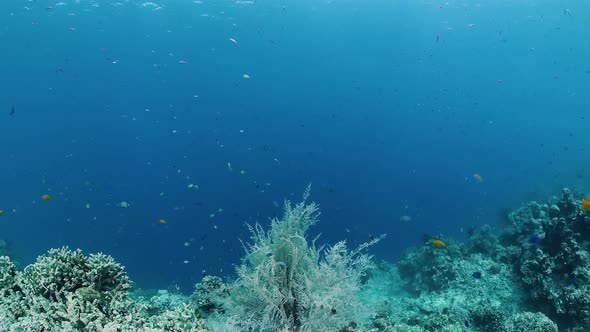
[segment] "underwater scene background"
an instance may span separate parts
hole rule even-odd
[[[259,331],[383,331],[487,331],[554,330],[588,331],[590,320],[590,272],[578,270],[587,261],[588,236],[588,208],[581,201],[588,192],[590,65],[590,4],[578,1],[269,1],[214,1],[8,0],[0,2],[1,95],[0,116],[0,240],[15,269],[4,280],[4,304],[15,298],[24,306],[19,313],[5,313],[4,331],[140,331],[254,330]],[[133,282],[133,292],[166,289],[178,297],[168,302],[194,306],[195,286],[206,275],[220,276],[230,290],[258,287],[243,280],[259,263],[273,273],[265,287],[271,290],[279,275],[290,280],[276,287],[274,310],[252,300],[207,300],[209,310],[186,308],[199,326],[107,325],[119,319],[105,314],[119,296],[79,292],[128,292],[127,285],[105,289],[104,278],[74,282],[52,295],[33,287],[19,272],[52,249],[65,247],[112,256]],[[357,280],[359,287],[346,292],[368,308],[428,294],[454,303],[467,296],[485,301],[485,293],[512,294],[483,304],[464,303],[455,309],[415,304],[417,318],[444,313],[444,323],[426,322],[375,309],[364,313],[343,303],[321,304],[321,314],[312,315],[315,296],[302,297],[296,281],[304,279],[308,291],[314,277],[328,281],[320,262],[329,257],[343,259],[347,276],[333,280]],[[95,303],[103,316],[65,324],[35,317],[38,301],[73,303],[68,294],[85,303]],[[532,253],[564,258],[560,250],[581,255],[543,268],[552,283],[527,281],[522,266]],[[344,239],[358,259],[319,251],[298,242],[287,255],[276,245],[291,231],[318,244],[333,245]],[[502,300],[513,303],[496,327],[478,308],[498,308]],[[475,296],[470,283],[485,281],[488,269],[503,271],[495,276],[510,285],[481,286]],[[310,183],[310,197],[291,214],[283,209],[285,198],[296,205]],[[176,319],[163,309],[138,311],[137,316]],[[408,260],[429,266],[452,264],[427,273],[408,266]],[[271,233],[267,242],[246,226],[258,223]],[[366,242],[377,268],[371,266],[357,249]],[[492,249],[481,250],[474,244],[483,231]],[[315,213],[304,213],[313,200],[322,211],[315,226]],[[75,253],[62,248],[53,253],[68,262]],[[293,222],[292,226],[270,226],[273,219]],[[521,321],[543,322],[545,327],[522,326]],[[248,307],[267,313],[262,318],[248,312]],[[309,255],[289,264],[288,260],[309,250]],[[540,207],[516,210],[532,200]]]

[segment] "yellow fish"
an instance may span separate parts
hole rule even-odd
[[[429,242],[432,242],[430,243],[436,247],[444,247],[445,245],[446,244],[442,241],[438,239],[433,239]]]
[[[590,211],[590,197],[588,197],[583,199],[582,198],[581,204],[581,208],[585,210]]]
[[[45,194],[41,196],[41,199],[47,201],[51,200],[52,198],[53,197],[48,194]]]
[[[3,215],[4,211],[2,210],[0,210],[0,216]]]
[[[158,224],[163,225],[165,225],[167,223],[166,220],[162,219],[159,219],[158,222]]]

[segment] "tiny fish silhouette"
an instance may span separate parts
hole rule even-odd
[[[9,115],[12,116],[15,114],[15,107],[16,106],[12,105],[10,110]]]

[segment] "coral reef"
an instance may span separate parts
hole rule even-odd
[[[553,197],[544,203],[530,202],[506,214],[505,222],[496,228],[486,225],[471,231],[465,244],[441,236],[418,247],[407,250],[395,264],[376,261],[362,251],[380,240],[382,236],[351,251],[344,241],[325,247],[316,247],[317,238],[309,241],[306,233],[317,221],[319,213],[316,203],[306,203],[309,189],[299,204],[286,203],[283,218],[272,220],[268,231],[258,224],[250,226],[252,241],[245,245],[245,255],[234,280],[226,281],[214,276],[205,276],[190,297],[164,290],[149,294],[131,290],[131,283],[123,267],[107,254],[84,254],[81,250],[53,249],[20,271],[8,256],[0,256],[0,330],[20,332],[55,331],[111,332],[118,331],[174,332],[229,331],[280,331],[375,332],[379,331],[428,332],[440,331],[511,332],[576,332],[587,331],[590,324],[590,212],[580,207],[581,196],[564,188],[560,197]]]

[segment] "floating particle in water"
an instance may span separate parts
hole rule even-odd
[[[182,244],[186,247],[188,247],[192,244],[191,243],[187,241]]]
[[[233,44],[237,46],[238,44],[237,40],[236,40],[233,38],[229,38],[229,41],[233,43]]]
[[[247,80],[251,78],[251,76],[247,74],[245,74],[241,76],[243,77],[243,78]]]
[[[131,205],[129,203],[125,201],[122,201],[118,203],[115,205],[122,208],[127,208]]]
[[[183,263],[185,264],[189,264],[189,261],[188,260],[184,260]]]
[[[86,203],[85,206],[87,209],[90,209],[91,206],[90,203]]]

